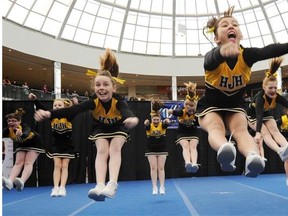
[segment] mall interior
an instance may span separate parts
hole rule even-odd
[[[38,99],[50,106],[56,97],[78,97],[79,102],[88,99],[92,93],[91,84],[91,77],[86,75],[87,70],[99,71],[99,58],[108,47],[115,53],[120,69],[119,77],[126,83],[117,85],[117,92],[127,99],[129,106],[139,118],[139,124],[131,133],[131,138],[123,149],[123,155],[130,155],[123,158],[119,180],[141,180],[150,178],[148,162],[144,156],[145,146],[144,120],[149,117],[152,100],[157,99],[165,101],[183,101],[187,95],[184,83],[191,81],[197,83],[197,94],[201,97],[205,92],[205,85],[203,63],[205,54],[216,46],[213,40],[213,35],[204,36],[203,28],[211,16],[220,17],[231,5],[235,6],[233,16],[238,20],[243,36],[242,47],[263,47],[273,43],[287,43],[288,33],[288,0],[252,0],[248,1],[232,0],[221,1],[209,0],[72,0],[2,0],[2,109],[3,128],[6,124],[5,115],[13,111],[18,107],[22,107],[27,111],[24,120],[38,130],[47,145],[50,141],[49,123],[36,124],[33,117],[34,107],[27,95],[31,92],[37,95]],[[91,126],[88,122],[92,121],[89,113],[77,116],[76,127],[81,130],[75,131],[74,141],[80,156],[71,163],[69,175],[69,183],[95,182],[94,162],[96,151],[92,143],[87,139]],[[199,162],[202,168],[195,176],[228,175],[221,171],[215,157],[216,152],[212,150],[208,144],[206,132],[202,131],[199,148]],[[172,129],[167,132],[169,143],[169,158],[166,171],[167,178],[174,178],[192,176],[185,173],[180,147],[175,145],[176,132]],[[44,156],[39,157],[37,167],[28,182],[31,186],[52,184],[53,162]],[[262,82],[271,60],[264,60],[253,65],[251,79],[247,87],[246,95],[248,102],[262,87]],[[288,86],[288,58],[286,54],[277,74],[279,92],[286,97]],[[282,163],[275,152],[265,148],[270,159],[264,173],[284,172]],[[237,158],[237,169],[234,174],[242,174],[244,168],[242,155]],[[283,108],[277,107],[275,117],[281,116]]]

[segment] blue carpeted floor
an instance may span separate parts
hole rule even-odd
[[[42,216],[55,215],[103,215],[107,216],[114,215],[121,215],[130,216],[145,215],[150,216],[175,215],[179,216],[186,215],[267,215],[288,215],[288,188],[285,183],[285,174],[271,174],[267,175],[262,175],[256,178],[249,178],[242,176],[208,177],[192,178],[170,179],[166,180],[166,195],[152,195],[151,181],[135,181],[119,182],[118,192],[114,199],[108,199],[104,202],[97,202],[90,200],[87,196],[88,191],[96,185],[92,184],[67,185],[67,197],[50,197],[51,187],[26,188],[21,193],[14,190],[9,192],[3,190],[3,215],[6,216],[44,215]]]

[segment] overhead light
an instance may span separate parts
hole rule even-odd
[[[43,69],[45,72],[47,70],[44,66]]]
[[[29,67],[28,70],[31,71],[32,71],[32,68]]]

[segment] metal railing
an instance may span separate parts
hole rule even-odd
[[[21,86],[11,85],[3,85],[2,83],[2,92],[3,100],[28,100],[28,97],[29,93],[32,93],[36,95],[38,100],[54,100],[55,98],[55,94],[52,92],[46,92],[46,93],[41,90],[35,89],[28,89]],[[81,101],[88,99],[88,97],[82,96],[76,96],[80,102]],[[75,96],[71,95],[62,94],[61,97],[64,98],[71,98]]]

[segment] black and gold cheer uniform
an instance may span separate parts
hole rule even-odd
[[[33,151],[39,153],[45,153],[45,151],[43,148],[43,142],[41,136],[30,128],[30,126],[22,122],[19,126],[19,129],[23,130],[22,131],[22,135],[21,137],[17,137],[14,130],[8,127],[4,128],[2,134],[3,137],[8,137],[12,139],[13,141],[13,145],[14,153],[15,153],[19,151]]]
[[[283,115],[278,119],[276,120],[277,126],[280,126],[280,129],[283,136],[287,139],[288,139],[288,117],[285,113],[285,115]]]
[[[72,119],[64,118],[51,118],[50,121],[51,121],[52,137],[52,141],[51,145],[48,146],[46,150],[46,155],[50,158],[56,157],[73,159],[75,156],[74,146],[72,142]],[[46,109],[38,100],[34,100],[34,104],[36,105],[36,109],[42,109],[46,110]]]
[[[194,114],[190,115],[185,108],[181,108],[183,109],[179,109],[173,110],[173,115],[178,117],[178,121],[177,136],[176,144],[179,144],[182,139],[189,140],[190,140],[194,139],[199,140],[199,129],[197,128],[198,122]]]
[[[218,111],[225,111],[246,113],[245,110],[245,99],[244,101],[245,88],[250,79],[252,65],[258,61],[280,56],[288,53],[288,43],[283,44],[272,44],[262,48],[248,48],[240,47],[240,55],[236,58],[225,58],[220,55],[220,47],[217,47],[208,52],[205,56],[204,62],[205,76],[205,93],[198,102],[197,107],[196,116],[200,117],[204,116],[208,113]]]
[[[277,96],[274,98],[270,98],[266,96],[264,90],[258,92],[252,100],[247,111],[248,121],[254,124],[257,120],[256,128],[256,132],[260,132],[262,127],[262,123],[270,119],[274,119],[273,113],[271,113],[271,110],[275,108],[277,104],[281,104],[284,107],[288,108],[288,101],[282,96],[277,93]]]
[[[135,117],[131,110],[129,108],[126,101],[124,100],[122,96],[114,92],[111,101],[105,102],[102,101],[98,98],[94,98],[84,101],[81,103],[68,108],[65,108],[51,111],[51,118],[61,118],[65,117],[68,119],[72,119],[79,113],[91,110],[94,121],[93,122],[92,134],[89,137],[89,139],[94,141],[101,138],[114,138],[115,136],[119,136],[124,137],[127,142],[129,135],[129,130],[124,126],[123,121],[129,117]]]
[[[166,155],[167,157],[168,153],[167,146],[165,138],[166,138],[166,130],[169,124],[168,124],[164,122],[160,122],[158,126],[156,126],[152,123],[145,127],[147,139],[147,146],[145,154],[145,156],[154,155]]]

